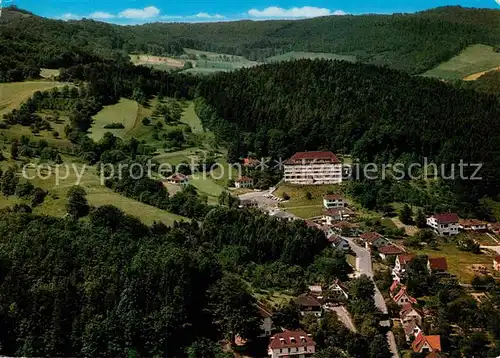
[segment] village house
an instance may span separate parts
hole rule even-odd
[[[412,320],[402,325],[405,333],[405,337],[408,342],[410,342],[412,338],[417,336],[422,332],[423,332],[419,324],[414,320]]]
[[[358,235],[360,230],[360,226],[359,223],[355,223],[344,221],[338,221],[329,226],[332,230],[332,232],[343,233],[347,236],[354,236]]]
[[[335,194],[331,194],[323,197],[323,205],[325,209],[343,208],[347,205],[344,199],[341,195]]]
[[[302,294],[297,298],[296,303],[298,305],[301,315],[304,316],[307,314],[312,314],[317,317],[322,317],[322,308],[321,304],[313,295],[307,294]]]
[[[269,212],[269,216],[272,217],[276,218],[279,221],[293,221],[297,218],[294,215],[284,211],[280,210],[273,210]]]
[[[338,297],[344,297],[346,300],[349,296],[348,295],[348,290],[346,286],[338,279],[336,279],[329,288],[330,291],[338,295]]]
[[[273,329],[272,312],[263,304],[259,302],[258,304],[258,308],[260,315],[262,319],[262,323],[260,326],[260,328],[262,332],[260,336],[261,337],[266,337],[271,335]]]
[[[493,266],[494,270],[499,271],[500,271],[500,257],[498,254],[493,260]]]
[[[235,181],[235,187],[238,188],[253,188],[254,182],[255,181],[251,178],[244,176],[241,177]]]
[[[239,203],[238,207],[241,208],[257,208],[258,206],[258,202],[252,199],[242,199],[244,200],[240,200]]]
[[[407,303],[402,306],[400,313],[400,320],[402,324],[405,324],[411,321],[416,321],[418,325],[422,325],[423,316],[424,316],[423,312],[415,308],[412,304],[413,303]]]
[[[188,183],[189,178],[185,175],[181,173],[175,173],[168,177],[167,178],[167,182],[171,184],[182,185],[187,185]]]
[[[417,255],[411,254],[401,254],[403,255],[398,255],[395,260],[395,265],[392,271],[392,275],[394,280],[398,282],[399,282],[403,279],[406,278],[406,272],[408,268],[410,262],[414,260],[416,256]]]
[[[459,219],[459,228],[463,230],[470,231],[486,231],[488,226],[486,222],[480,220],[474,219]]]
[[[346,252],[350,250],[350,246],[347,240],[338,235],[333,234],[333,235],[328,236],[328,240],[331,246],[338,250],[340,250]]]
[[[434,229],[435,232],[439,235],[446,236],[453,235],[457,235],[459,232],[459,224],[458,226],[459,218],[456,213],[441,213],[439,214],[435,214],[427,218],[427,225]]]
[[[285,330],[284,332],[278,333],[271,337],[268,347],[268,354],[269,358],[276,358],[283,357],[296,358],[311,357],[315,352],[315,348],[316,344],[312,338],[302,330],[294,331]]]
[[[436,257],[434,258],[428,258],[427,267],[429,273],[444,273],[448,270],[447,261],[445,257]]]
[[[323,221],[328,225],[332,225],[336,222],[340,221],[344,221],[348,219],[353,216],[354,216],[354,212],[348,208],[343,207],[345,208],[339,208],[326,210],[324,213],[323,217]]]
[[[310,184],[316,185],[327,184],[340,184],[342,181],[342,164],[332,152],[327,151],[323,152],[315,151],[313,152],[299,152],[295,154],[288,160],[284,164],[284,182],[288,183],[305,185]]]
[[[412,344],[412,348],[415,353],[422,353],[441,352],[441,343],[439,335],[427,336],[420,332],[415,338],[414,342]]]
[[[358,237],[364,241],[366,250],[367,249],[371,249],[373,247],[377,248],[388,245],[388,240],[384,238],[381,234],[374,232],[367,232],[362,234]]]
[[[399,292],[392,297],[394,302],[400,306],[402,306],[405,304],[409,303],[416,304],[417,300],[408,294],[406,286],[402,286],[399,290]]]
[[[378,249],[379,256],[384,260],[388,258],[396,256],[404,253],[405,251],[398,247],[393,245],[386,245],[388,246],[383,246],[379,248]]]
[[[500,222],[495,222],[497,223],[492,223],[488,224],[489,231],[490,229],[494,234],[499,235],[500,235]]]

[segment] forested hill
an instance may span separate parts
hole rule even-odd
[[[118,52],[122,55],[135,51],[156,54],[181,54],[185,47],[230,54],[242,55],[250,59],[263,61],[270,56],[290,51],[308,51],[355,55],[360,61],[385,65],[415,73],[420,73],[455,55],[469,44],[480,43],[496,46],[500,45],[500,10],[470,9],[458,7],[444,7],[413,14],[345,16],[335,16],[293,21],[245,21],[190,24],[168,23],[157,23],[138,26],[122,26],[107,24],[91,20],[71,21],[67,22],[42,18],[14,8],[5,10],[0,22],[0,70],[14,66],[47,67],[55,68],[72,64],[92,61],[95,57],[116,58]]]

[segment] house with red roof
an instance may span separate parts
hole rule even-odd
[[[330,245],[335,248],[335,249],[340,250],[345,252],[350,250],[350,246],[347,240],[340,236],[335,234],[334,234],[327,236],[327,239]]]
[[[278,333],[271,337],[268,347],[268,358],[282,358],[286,357],[293,358],[299,358],[312,356],[315,352],[316,343],[311,337],[302,330],[293,331],[285,330],[284,332]]]
[[[439,235],[446,236],[453,235],[457,235],[459,232],[459,216],[455,213],[439,213],[431,216],[427,218],[427,225],[434,229],[435,232]]]
[[[348,208],[346,207],[342,207],[344,208],[339,208],[329,209],[324,212],[323,217],[323,221],[326,222],[326,225],[333,225],[335,222],[348,220],[350,217],[354,216],[354,212]]]
[[[405,337],[408,342],[411,341],[412,337],[416,337],[417,336],[422,332],[423,332],[419,324],[414,320],[412,320],[402,325],[405,333]]]
[[[411,261],[412,262],[416,257],[416,255],[412,254],[401,254],[396,257],[395,261],[395,265],[392,271],[392,275],[394,280],[399,282],[405,278],[406,278],[406,272]]]
[[[400,320],[403,325],[411,321],[415,321],[420,325],[422,324],[423,316],[424,318],[424,313],[420,310],[414,307],[414,306],[411,302],[407,302],[409,303],[404,304],[401,309],[400,312]]]
[[[187,185],[188,181],[189,180],[187,176],[181,173],[175,173],[168,177],[167,178],[167,182],[171,184],[183,185]]]
[[[252,178],[244,176],[241,177],[235,181],[235,187],[238,188],[252,188],[254,184],[254,180]]]
[[[364,241],[366,249],[370,249],[373,247],[379,248],[380,247],[385,246],[388,244],[388,240],[386,239],[380,234],[376,232],[367,232],[362,234],[358,237]]]
[[[405,251],[402,249],[396,246],[391,244],[392,245],[383,246],[378,248],[378,252],[380,257],[384,260],[388,258],[396,256],[404,253]]]
[[[448,271],[447,261],[445,257],[436,257],[432,258],[428,257],[427,268],[429,272],[430,273],[444,273]]]
[[[416,304],[417,302],[418,301],[407,293],[407,288],[406,286],[402,286],[399,290],[399,292],[392,297],[395,303],[399,305],[400,306],[402,306],[408,303]]]
[[[314,151],[310,152],[300,152],[296,153],[284,163],[284,182],[295,184],[307,185],[338,184],[342,183],[342,164],[335,154],[329,151]]]
[[[479,220],[475,219],[459,219],[459,227],[461,230],[470,231],[474,231],[479,232],[486,231],[488,227],[487,223],[484,221]]]
[[[341,208],[345,207],[347,204],[344,199],[342,195],[336,194],[330,194],[323,197],[323,204],[324,208],[328,210],[328,209]]]
[[[412,344],[412,348],[415,353],[422,353],[441,352],[441,346],[440,335],[425,336],[421,331],[416,337]]]

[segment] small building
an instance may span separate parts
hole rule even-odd
[[[239,203],[238,207],[241,208],[256,208],[258,207],[258,203],[256,200],[250,199],[243,199],[239,201]]]
[[[395,265],[392,271],[392,275],[394,280],[399,282],[405,278],[406,278],[407,274],[406,274],[409,264],[415,259],[416,255],[412,254],[401,254],[403,255],[398,255],[395,260]]]
[[[386,239],[380,234],[376,232],[367,232],[360,235],[360,239],[362,239],[365,243],[365,247],[366,249],[370,249],[373,247],[377,248],[388,245],[388,240]]]
[[[329,288],[330,291],[337,294],[340,297],[344,297],[346,300],[349,296],[347,287],[338,279],[336,279]]]
[[[342,237],[338,235],[332,234],[334,235],[329,235],[328,238],[327,238],[331,246],[338,250],[340,250],[346,252],[350,250],[350,246],[347,240]]]
[[[476,231],[480,232],[482,231],[486,231],[488,227],[487,223],[483,221],[475,219],[459,219],[459,228],[463,230],[470,231]]]
[[[321,317],[322,315],[322,308],[321,304],[313,295],[307,294],[303,294],[298,297],[296,302],[299,308],[301,315],[304,316],[307,314],[312,314],[317,317]]]
[[[500,271],[500,255],[497,255],[493,260],[493,266],[494,270],[499,271]]]
[[[341,208],[329,209],[325,211],[323,217],[323,221],[328,225],[332,225],[337,222],[346,220],[353,216],[354,216],[354,212],[348,208],[344,207],[345,208]]]
[[[270,216],[275,218],[280,221],[292,221],[296,219],[296,218],[293,214],[280,210],[274,210],[269,213]]]
[[[494,234],[499,235],[500,235],[500,222],[495,222],[497,223],[492,223],[488,224],[489,231],[490,229]]]
[[[427,267],[429,273],[444,273],[448,271],[447,261],[445,257],[437,257],[433,258],[428,258]]]
[[[394,245],[386,245],[388,246],[383,246],[379,248],[378,247],[379,256],[384,260],[388,258],[396,256],[404,253],[405,251],[398,247]]]
[[[266,307],[263,303],[260,302],[257,304],[260,315],[262,319],[262,323],[260,326],[262,333],[261,333],[260,337],[266,337],[271,335],[273,328],[272,314],[271,310]]]
[[[419,335],[422,331],[419,324],[414,320],[409,321],[402,325],[405,333],[406,341],[410,342],[412,337],[415,337]]]
[[[312,338],[302,330],[294,331],[285,330],[284,332],[278,333],[271,337],[268,347],[268,358],[283,358],[285,357],[296,358],[311,357],[315,352],[315,348],[316,344]]]
[[[347,205],[342,195],[334,194],[330,194],[323,197],[323,205],[325,209],[343,208]]]
[[[416,304],[417,300],[408,294],[406,286],[402,286],[397,294],[393,296],[393,299],[395,303],[401,306],[408,303]]]
[[[347,236],[354,236],[359,235],[360,230],[360,226],[359,223],[354,223],[346,221],[338,221],[329,226],[332,230],[338,233],[343,233]]]
[[[288,183],[306,185],[340,184],[343,178],[342,165],[335,154],[329,151],[312,151],[310,152],[300,152],[296,153],[288,160],[284,164],[284,182]]]
[[[238,188],[253,188],[254,182],[255,181],[251,178],[244,176],[241,177],[235,181],[235,187]]]
[[[415,308],[412,304],[413,303],[407,303],[402,306],[400,313],[400,320],[402,324],[405,324],[413,320],[417,322],[417,324],[421,325],[424,316],[423,312]]]
[[[183,185],[187,185],[188,183],[189,178],[185,175],[181,173],[175,173],[168,177],[167,178],[167,182],[171,184]]]
[[[420,332],[416,337],[412,344],[412,348],[415,353],[422,353],[441,352],[441,343],[439,335],[427,336]]]
[[[455,213],[438,213],[440,214],[435,214],[427,218],[427,225],[434,229],[435,232],[439,235],[446,236],[453,235],[457,235],[459,232],[459,216]]]

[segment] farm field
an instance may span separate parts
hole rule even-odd
[[[293,52],[288,52],[283,54],[270,57],[266,59],[266,62],[273,62],[286,61],[298,59],[313,59],[342,60],[350,62],[356,62],[356,56],[352,55],[341,55],[330,53],[301,52],[297,52],[291,51]]]
[[[9,112],[17,108],[35,92],[49,89],[55,87],[61,87],[65,83],[48,81],[27,81],[24,82],[0,83],[0,117],[4,114]]]
[[[88,136],[97,142],[103,137],[106,132],[110,132],[119,137],[123,138],[126,134],[129,131],[134,127],[138,113],[139,108],[137,102],[132,100],[122,98],[117,104],[106,106],[96,115],[93,118],[95,122],[93,124]],[[107,129],[103,127],[113,123],[122,123],[125,128],[121,129]]]
[[[428,77],[435,77],[447,80],[455,80],[459,79],[474,80],[478,78],[487,71],[500,67],[500,53],[494,52],[493,47],[479,44],[476,44],[468,47],[456,56],[434,68],[424,73],[423,76]]]
[[[132,54],[128,56],[135,65],[141,65],[150,66],[157,69],[164,70],[176,69],[180,69],[184,67],[184,61],[177,59],[169,57],[165,57],[149,55],[142,55]]]

